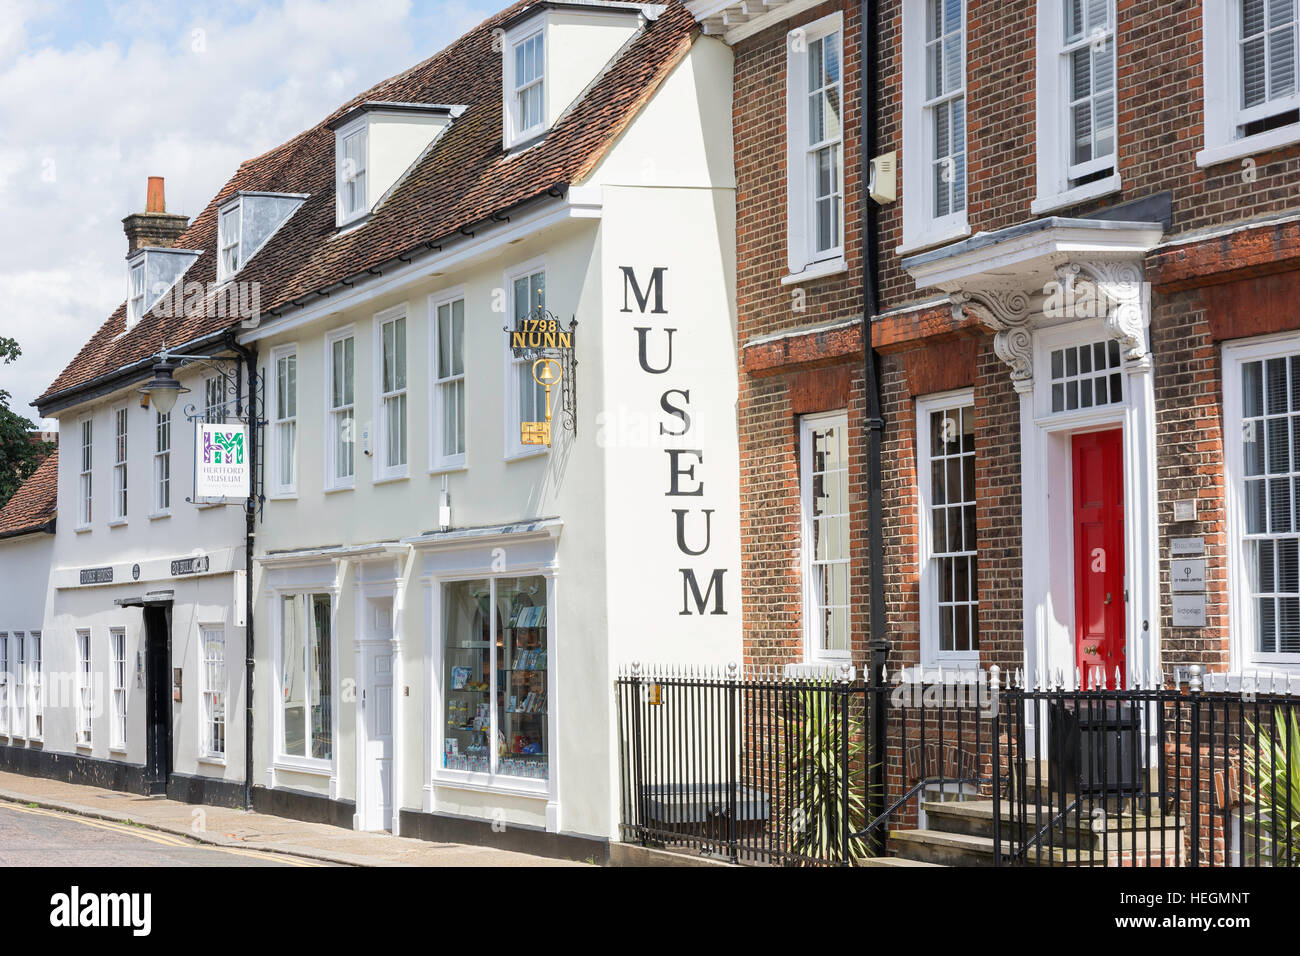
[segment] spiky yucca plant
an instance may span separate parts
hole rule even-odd
[[[1243,833],[1253,834],[1258,825],[1259,843],[1249,861],[1267,862],[1274,866],[1293,866],[1300,862],[1300,723],[1293,712],[1289,718],[1280,708],[1274,714],[1276,734],[1247,722],[1251,736],[1243,744],[1244,769],[1247,780],[1244,794],[1253,807],[1252,813],[1244,818]]]
[[[847,812],[851,832],[860,832],[865,825],[866,807],[862,789],[851,781],[846,804],[843,789],[843,774],[849,770],[841,765],[841,744],[837,714],[832,707],[829,692],[803,691],[796,695],[794,713],[785,719],[790,725],[788,732],[794,748],[790,799],[794,803],[793,850],[808,860],[845,859],[855,862],[871,855],[866,840],[849,838],[846,854],[842,851],[842,822]],[[863,766],[863,740],[851,736],[848,747],[849,766]]]

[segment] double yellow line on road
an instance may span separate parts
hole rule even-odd
[[[269,858],[287,865],[305,867],[319,867],[325,865],[319,862],[291,857],[282,854],[226,847],[203,843],[175,835],[117,822],[78,816],[73,814],[0,801],[0,807],[24,813],[54,818],[124,835],[128,835],[161,845],[177,848],[210,850],[249,857],[265,861]]]

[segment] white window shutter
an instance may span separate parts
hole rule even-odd
[[[804,87],[808,70],[806,46],[801,50],[795,49],[795,44],[787,43],[787,252],[789,273],[793,275],[803,271],[808,262],[808,207],[804,144],[806,140],[807,110],[804,101]]]

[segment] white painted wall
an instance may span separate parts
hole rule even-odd
[[[256,757],[259,782],[356,800],[357,702],[344,688],[356,678],[356,646],[364,599],[392,594],[400,661],[396,693],[397,805],[604,837],[615,836],[617,795],[613,678],[618,665],[635,658],[724,665],[740,656],[738,451],[735,416],[734,201],[730,123],[731,53],[717,40],[700,39],[589,179],[574,190],[575,209],[600,206],[599,220],[578,216],[454,266],[434,260],[407,283],[283,332],[268,324],[256,333],[264,365],[274,348],[292,343],[297,348],[299,400],[297,494],[269,502],[257,549],[269,559],[255,574],[258,639]],[[521,563],[554,574],[550,658],[554,691],[552,780],[541,790],[455,781],[440,772],[442,653],[438,610],[443,580],[484,564],[498,542],[509,569]],[[506,431],[507,362],[503,289],[512,270],[527,262],[545,263],[548,308],[562,318],[577,317],[577,437],[556,425],[553,449],[511,459]],[[358,452],[355,488],[325,492],[327,333],[350,324],[355,333],[356,417],[361,432],[379,429],[375,315],[404,307],[408,344],[409,474],[381,483],[371,460]],[[335,594],[336,700],[334,755],[328,767],[312,774],[277,760],[274,715],[279,695],[276,655],[278,596],[325,589]],[[461,289],[466,298],[467,444],[465,468],[442,473],[430,470],[430,296]],[[558,520],[550,541],[482,540],[455,554],[447,545],[395,550],[396,558],[362,553],[366,545],[398,542],[437,529],[439,492],[447,488],[454,529],[468,529],[551,517]],[[668,386],[690,390],[691,431],[667,446],[704,449],[703,496],[667,498],[668,466],[657,426],[680,421],[662,412],[661,397]],[[682,615],[683,567],[690,566],[706,590],[713,569],[723,568],[723,614]],[[665,315],[624,314],[624,266],[630,266],[645,291],[655,267],[664,267]],[[675,327],[673,367],[661,376],[641,371],[635,326],[652,327],[650,359],[662,361],[663,328]],[[677,546],[672,507],[690,508],[689,540],[697,549],[704,540],[700,508],[713,509],[711,547],[703,556],[683,556]]]
[[[153,514],[154,410],[141,409],[136,387],[58,413],[60,435],[59,490],[60,516],[49,559],[49,596],[44,618],[44,664],[51,689],[61,674],[68,687],[75,687],[77,629],[90,628],[92,643],[91,665],[98,685],[90,748],[77,746],[75,698],[53,702],[46,709],[45,750],[141,764],[145,758],[145,694],[135,681],[136,654],[144,649],[142,610],[116,606],[116,600],[140,597],[151,591],[173,591],[172,666],[182,668],[182,701],[173,705],[173,772],[242,781],[244,768],[243,694],[244,628],[235,626],[236,570],[244,567],[243,505],[199,507],[184,500],[192,495],[193,426],[185,422],[185,404],[203,404],[205,370],[186,369],[177,376],[192,393],[182,396],[172,414],[171,506],[168,515]],[[222,625],[226,636],[227,751],[225,763],[200,760],[200,625]],[[125,627],[128,668],[128,726],[125,751],[110,751],[110,628]],[[114,409],[128,409],[128,513],[125,522],[112,522],[109,496],[113,487]],[[88,529],[77,529],[81,451],[80,422],[88,415],[94,420],[93,467],[94,497],[93,519]],[[172,576],[171,561],[200,554],[208,556],[209,572],[200,576]],[[113,584],[81,585],[80,569],[112,567]]]
[[[53,535],[40,532],[0,540],[0,632],[10,637],[7,665],[12,675],[16,665],[15,649],[12,640],[16,632],[22,632],[25,638],[33,632],[41,632],[44,627],[50,563],[54,542]],[[0,736],[0,745],[25,746],[31,727],[21,728],[15,722],[14,680],[11,675],[7,697],[9,713]]]

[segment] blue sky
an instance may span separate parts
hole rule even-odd
[[[150,0],[0,0],[0,218],[0,334],[17,338],[25,354],[15,366],[0,366],[0,386],[14,393],[13,405],[22,410],[44,390],[125,295],[125,242],[120,220],[143,209],[147,177],[165,176],[168,210],[195,216],[244,159],[260,154],[312,124],[358,92],[426,58],[505,5],[508,0],[231,0],[187,3]]]

